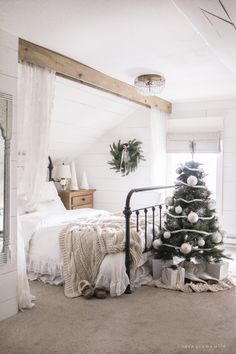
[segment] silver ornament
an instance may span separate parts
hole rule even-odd
[[[212,236],[212,241],[217,244],[218,242],[219,244],[222,240],[222,236],[221,233],[217,231],[218,232],[215,232]]]
[[[198,242],[198,246],[203,247],[205,244],[205,240],[203,238],[199,238]]]
[[[177,175],[178,174],[181,174],[182,172],[182,168],[180,167],[179,166],[176,170]]]
[[[188,243],[183,243],[180,248],[181,253],[185,254],[189,254],[191,252],[192,248],[192,246]]]
[[[162,243],[161,239],[155,239],[153,242],[153,248],[158,249],[162,244]]]
[[[175,211],[177,214],[181,214],[182,212],[182,207],[181,206],[177,206],[175,209]]]
[[[169,239],[171,237],[171,233],[169,231],[165,231],[163,235],[163,236],[165,239]]]
[[[190,223],[195,223],[197,222],[199,218],[197,213],[191,211],[188,215],[187,218]]]
[[[198,181],[197,177],[192,175],[188,177],[187,182],[188,185],[193,186],[197,185]]]

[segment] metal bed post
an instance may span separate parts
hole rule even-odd
[[[130,255],[130,220],[132,213],[132,211],[130,205],[130,201],[133,194],[138,192],[142,192],[154,190],[160,190],[165,189],[174,188],[174,186],[160,186],[158,187],[152,187],[133,189],[129,191],[126,198],[125,209],[124,207],[123,213],[125,217],[125,234],[126,238],[125,243],[125,258],[126,272],[130,280],[131,253]],[[153,223],[155,218],[154,212],[155,214],[155,207],[153,206],[151,207],[138,209],[140,210],[144,210],[145,214],[145,251],[147,251],[147,210],[148,208],[152,208],[153,214]],[[131,294],[131,289],[130,284],[129,284],[126,289],[125,293]],[[136,213],[137,219],[140,211],[136,210]],[[138,218],[137,220],[137,224],[136,222],[137,230],[138,230]],[[153,237],[155,232],[154,229],[154,224],[153,226]],[[161,215],[160,218],[159,222],[161,223]],[[162,207],[158,206],[160,207],[160,213]]]

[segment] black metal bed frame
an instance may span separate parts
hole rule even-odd
[[[150,187],[133,189],[128,192],[126,199],[125,207],[123,213],[125,217],[125,233],[126,237],[125,246],[125,258],[126,272],[130,280],[131,255],[130,252],[130,219],[132,214],[136,214],[136,231],[139,232],[139,215],[142,210],[144,213],[144,225],[145,247],[143,253],[149,251],[147,243],[147,215],[150,208],[152,212],[152,220],[153,240],[155,235],[155,214],[156,208],[159,208],[159,226],[161,229],[162,221],[162,210],[164,203],[154,205],[142,208],[132,210],[130,205],[131,199],[134,193],[145,192],[155,190],[160,190],[174,188],[174,186],[160,186],[156,187]],[[130,284],[126,288],[126,293],[130,294],[131,292]]]

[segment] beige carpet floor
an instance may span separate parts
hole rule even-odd
[[[216,293],[186,294],[174,291],[143,287],[137,290],[131,295],[124,295],[118,298],[96,299],[86,300],[82,298],[68,299],[64,297],[62,287],[46,285],[38,282],[31,283],[32,293],[37,296],[36,306],[0,323],[0,354],[119,354],[169,354],[173,353],[184,354],[217,353],[236,354],[236,288]]]

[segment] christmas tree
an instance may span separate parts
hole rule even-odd
[[[176,171],[178,175],[173,196],[166,199],[167,208],[165,221],[163,226],[153,243],[155,251],[156,257],[165,260],[172,260],[174,256],[182,257],[189,262],[194,258],[200,261],[220,261],[223,257],[228,258],[224,254],[223,240],[224,232],[220,230],[218,219],[216,215],[216,203],[211,197],[211,193],[208,189],[204,181],[206,175],[201,165],[193,160],[178,167]]]

